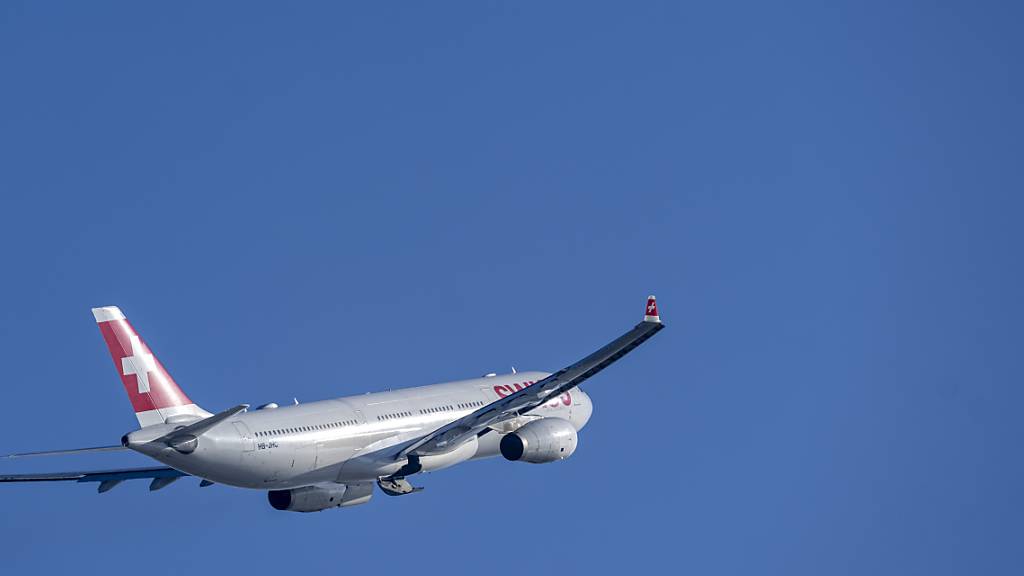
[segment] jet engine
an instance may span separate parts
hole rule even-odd
[[[528,423],[501,438],[499,446],[502,456],[511,461],[523,461],[533,463],[545,463],[565,459],[572,455],[576,448],[578,439],[577,430],[569,421],[559,418],[542,418]]]
[[[278,510],[302,512],[314,512],[336,507],[354,506],[368,502],[372,496],[373,490],[373,483],[362,483],[358,484],[336,484],[325,486],[310,486],[286,490],[273,490],[268,492],[268,499],[272,507]]]

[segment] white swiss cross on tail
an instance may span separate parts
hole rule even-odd
[[[661,323],[657,307],[655,295],[650,295],[648,298],[645,313],[644,322],[652,322]]]
[[[145,352],[138,336],[132,333],[129,338],[131,348],[129,356],[122,358],[122,374],[126,376],[133,373],[137,379],[138,392],[141,394],[150,392],[149,372],[157,370],[153,355]]]

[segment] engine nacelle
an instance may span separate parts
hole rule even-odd
[[[542,418],[528,423],[501,438],[499,446],[502,456],[511,461],[522,461],[534,463],[544,463],[557,461],[567,458],[573,454],[577,446],[578,439],[577,430],[569,421],[559,418]]]
[[[328,486],[310,486],[286,490],[274,490],[268,492],[268,499],[272,507],[279,510],[302,512],[314,512],[336,507],[352,506],[365,503],[371,499],[373,492],[373,483],[361,483],[359,484],[339,484]]]

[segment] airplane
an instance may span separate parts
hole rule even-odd
[[[578,386],[663,329],[654,295],[648,297],[643,320],[618,338],[579,361],[556,372],[518,372],[410,388],[283,406],[270,402],[250,411],[245,403],[214,414],[199,407],[184,393],[117,306],[96,308],[92,311],[138,420],[140,429],[124,434],[119,445],[12,454],[8,458],[131,450],[152,458],[165,466],[91,471],[0,475],[0,482],[78,481],[98,483],[98,493],[105,493],[127,479],[151,479],[150,491],[158,490],[185,476],[198,477],[202,487],[217,484],[267,491],[270,506],[280,511],[311,512],[362,504],[371,500],[375,483],[388,496],[408,495],[422,489],[411,484],[408,477],[453,466],[468,460],[500,456],[512,462],[547,463],[568,459],[577,449],[578,433],[592,416],[592,401]]]

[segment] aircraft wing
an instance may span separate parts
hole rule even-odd
[[[627,332],[590,355],[534,384],[500,399],[407,444],[396,455],[396,459],[412,456],[423,456],[447,453],[475,435],[481,434],[489,427],[499,422],[528,412],[571,389],[602,370],[634,349],[665,327],[659,317],[654,296],[649,296],[644,320]]]
[[[100,482],[98,492],[105,492],[124,480],[135,479],[153,479],[150,489],[155,490],[163,487],[181,477],[190,475],[173,468],[167,467],[153,467],[151,468],[139,468],[117,469],[98,471],[84,471],[29,474],[14,474],[0,475],[0,483],[17,482],[61,481],[92,482]]]

